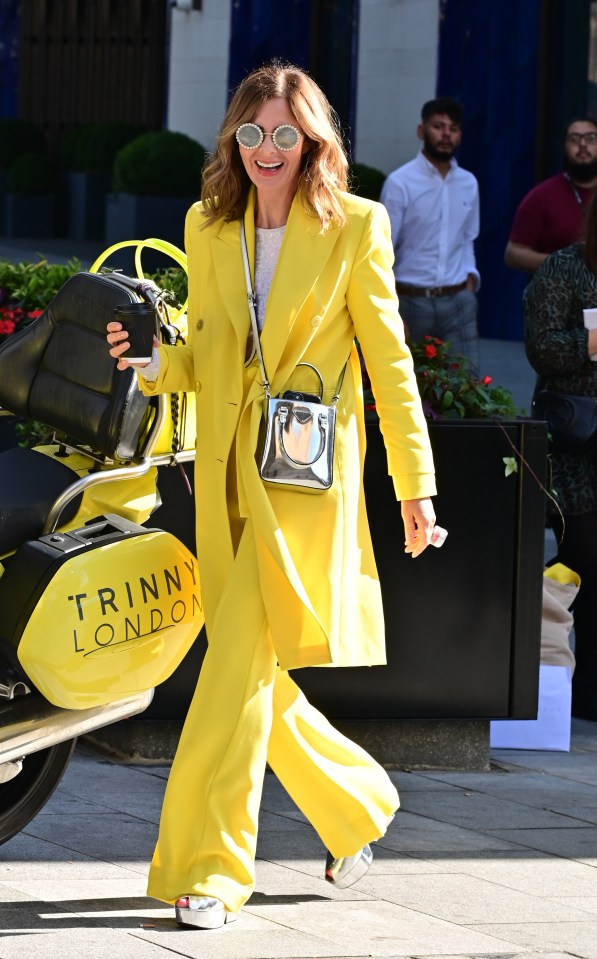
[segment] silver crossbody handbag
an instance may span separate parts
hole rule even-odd
[[[251,278],[244,225],[241,220],[241,243],[252,332],[265,396],[265,421],[264,440],[259,469],[260,475],[265,482],[300,492],[324,492],[332,486],[336,414],[336,409],[346,369],[345,364],[330,405],[323,405],[324,384],[319,370],[309,362],[296,365],[310,368],[318,379],[318,394],[304,393],[290,390],[277,397],[272,397],[261,350],[256,314],[256,300]]]

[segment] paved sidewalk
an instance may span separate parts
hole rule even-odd
[[[297,957],[504,957],[579,957],[597,959],[597,724],[575,720],[571,754],[495,750],[490,773],[392,771],[403,804],[386,837],[376,845],[374,863],[368,875],[350,890],[336,891],[322,880],[324,852],[319,839],[271,774],[267,775],[261,815],[256,891],[236,924],[213,932],[178,929],[171,907],[144,897],[146,873],[155,838],[167,767],[117,765],[80,747],[53,799],[24,832],[0,848],[0,959],[107,959],[166,959],[173,956],[207,959],[293,959]]]

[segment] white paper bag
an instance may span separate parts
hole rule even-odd
[[[490,722],[490,747],[514,749],[570,751],[571,713],[571,670],[566,666],[540,664],[538,715],[536,720],[499,720]]]

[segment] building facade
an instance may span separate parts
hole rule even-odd
[[[139,123],[147,129],[166,127],[189,134],[210,150],[232,89],[250,69],[276,56],[306,67],[323,88],[338,112],[353,159],[387,173],[411,158],[420,146],[415,134],[422,103],[436,95],[453,95],[465,104],[465,129],[458,161],[478,177],[481,196],[481,231],[476,250],[483,281],[480,293],[480,328],[485,337],[516,339],[522,336],[521,296],[526,278],[503,267],[503,253],[516,205],[533,184],[560,168],[561,128],[568,117],[597,110],[597,3],[592,0],[397,0],[193,0],[98,0],[83,5],[77,0],[2,0],[0,7],[0,112],[32,120],[44,130],[51,148],[64,130],[81,123],[108,119]]]

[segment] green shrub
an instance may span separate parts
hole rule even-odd
[[[81,270],[81,263],[76,259],[72,259],[66,264],[49,264],[44,258],[35,263],[24,262],[14,263],[10,261],[0,260],[0,301],[12,303],[27,311],[44,309],[66,281],[72,274]]]
[[[9,303],[26,311],[44,309],[70,276],[82,270],[80,260],[72,259],[66,264],[50,264],[44,258],[35,263],[25,262],[15,263],[0,259],[0,307]],[[175,301],[181,306],[187,298],[187,276],[185,270],[179,267],[160,268],[154,273],[146,273],[147,277],[153,280],[163,289],[171,292]]]
[[[143,133],[143,129],[139,124],[107,123],[87,123],[67,130],[61,135],[59,146],[59,161],[62,168],[70,171],[93,172],[111,172],[117,154],[125,145]]]
[[[116,156],[113,175],[113,188],[116,193],[123,192],[140,195],[169,196],[199,196],[201,171],[206,157],[206,151],[198,142],[184,134],[163,130],[142,135],[125,146]]]
[[[169,267],[160,269],[153,273],[147,275],[152,279],[163,289],[172,293],[174,299],[179,306],[185,303],[188,295],[188,278],[185,270],[180,267]]]
[[[373,167],[364,164],[353,162],[349,168],[349,186],[351,192],[362,197],[373,200],[378,201],[385,178],[385,174],[381,171]]]
[[[18,156],[13,162],[9,170],[7,183],[9,192],[17,194],[41,194],[52,193],[56,185],[56,172],[53,162],[46,154],[31,152]]]
[[[24,153],[43,152],[45,148],[45,140],[43,134],[33,123],[17,118],[0,118],[0,170],[8,170],[16,158]]]

